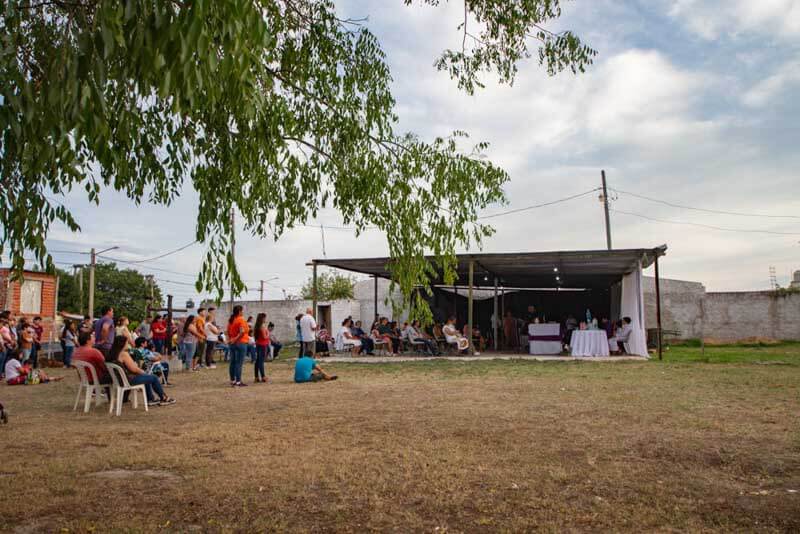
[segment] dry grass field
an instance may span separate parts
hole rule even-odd
[[[199,531],[352,531],[385,530],[443,532],[510,531],[800,531],[800,349],[792,345],[765,361],[708,363],[681,360],[681,349],[672,349],[676,361],[607,364],[511,362],[431,362],[387,365],[331,365],[341,378],[335,383],[293,385],[289,362],[269,365],[274,383],[233,390],[226,385],[227,368],[174,376],[177,405],[136,412],[127,404],[121,418],[111,418],[103,408],[87,414],[71,412],[77,379],[70,372],[63,382],[36,386],[0,387],[0,401],[11,409],[11,423],[0,428],[3,457],[0,473],[0,530],[16,532]]]

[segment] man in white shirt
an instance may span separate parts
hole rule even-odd
[[[317,324],[313,316],[313,310],[309,307],[301,318],[300,321],[301,337],[303,345],[303,354],[310,355],[314,354],[316,336],[315,338],[315,332],[317,329]]]
[[[632,321],[630,317],[624,317],[622,321],[622,326],[617,332],[614,338],[618,345],[619,350],[624,353],[629,353],[628,347],[626,346],[628,342],[629,344],[631,334],[633,330],[631,325]]]

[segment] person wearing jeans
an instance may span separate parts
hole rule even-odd
[[[233,386],[241,386],[246,385],[241,381],[243,365],[247,351],[247,343],[236,343],[229,345],[230,354],[229,373],[231,382]]]
[[[109,360],[123,368],[128,380],[131,385],[144,385],[147,397],[149,402],[165,405],[174,404],[175,400],[165,395],[163,389],[157,376],[145,373],[133,359],[127,349],[128,341],[126,336],[120,335],[115,337],[111,348],[109,352]]]
[[[229,371],[231,386],[236,387],[245,386],[241,378],[244,359],[248,349],[249,335],[249,327],[242,314],[243,309],[241,305],[237,305],[233,307],[233,312],[228,322],[227,333],[228,343],[231,357]]]
[[[270,337],[268,328],[265,323],[266,317],[266,313],[259,313],[257,317],[254,329],[254,333],[256,352],[256,358],[254,367],[255,379],[255,383],[266,383],[267,379],[265,373],[265,362],[269,353],[270,348]]]
[[[148,402],[152,404],[161,403],[163,399],[167,399],[159,379],[156,375],[150,374],[141,374],[129,378],[129,383],[132,385],[144,385]]]
[[[183,352],[182,357],[184,364],[184,368],[188,370],[195,370],[193,362],[197,348],[199,337],[197,328],[195,324],[195,315],[188,315],[182,329],[183,333]]]

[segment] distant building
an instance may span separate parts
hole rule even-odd
[[[793,278],[789,286],[792,289],[800,289],[800,270],[796,270],[793,274]]]
[[[57,306],[58,282],[57,276],[41,272],[29,271],[24,271],[22,280],[12,280],[12,270],[4,267],[0,272],[0,310],[9,310],[16,318],[25,317],[31,320],[35,317],[42,317],[44,330],[43,337],[43,342],[56,341],[58,337],[54,330]]]

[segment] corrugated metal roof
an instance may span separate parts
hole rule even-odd
[[[469,262],[474,260],[474,286],[492,287],[495,275],[503,286],[523,288],[552,288],[556,287],[589,288],[606,288],[620,280],[622,276],[633,271],[641,260],[643,268],[650,266],[657,256],[666,255],[667,245],[654,248],[638,249],[575,251],[529,252],[472,254],[457,254],[459,285],[468,283]],[[312,261],[317,264],[390,279],[391,257],[376,258],[318,259]],[[444,283],[440,276],[431,283],[438,284]]]

